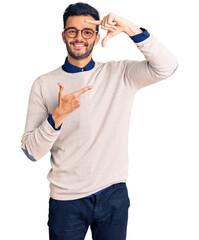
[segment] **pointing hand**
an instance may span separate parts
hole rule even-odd
[[[65,117],[70,113],[76,109],[80,107],[80,95],[93,88],[93,86],[91,86],[85,87],[81,89],[70,94],[65,93],[63,83],[61,83],[59,82],[58,84],[60,88],[58,96],[58,106],[57,106],[52,114],[52,117],[55,123],[55,128],[58,128],[62,123]]]
[[[66,114],[70,113],[75,110],[75,109],[80,107],[80,100],[79,96],[89,90],[93,88],[93,86],[91,86],[85,87],[77,91],[70,94],[66,94],[64,90],[64,86],[62,82],[61,84],[59,81],[58,85],[60,86],[59,96],[58,107],[60,111],[60,115],[68,115]]]

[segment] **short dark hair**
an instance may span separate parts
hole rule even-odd
[[[100,20],[100,16],[98,11],[93,7],[88,4],[81,2],[77,2],[79,3],[71,4],[65,9],[65,11],[63,17],[63,22],[64,28],[65,30],[66,22],[69,16],[79,16],[83,15],[85,16],[89,15],[93,17],[96,20]],[[96,25],[96,29],[98,33],[99,31],[99,25]]]

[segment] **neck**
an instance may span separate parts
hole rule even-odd
[[[79,60],[72,58],[69,54],[68,57],[68,62],[73,65],[78,67],[81,68],[85,67],[91,60],[92,56],[90,56],[87,58]]]

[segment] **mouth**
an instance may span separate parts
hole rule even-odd
[[[81,49],[87,46],[87,44],[85,43],[73,43],[72,41],[71,45],[73,45],[74,49],[80,50]]]

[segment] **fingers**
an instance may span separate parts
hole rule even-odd
[[[115,30],[117,30],[117,27],[114,25],[117,25],[117,22],[115,20],[114,14],[110,14],[112,13],[109,14],[103,18],[102,26],[102,30],[103,28],[107,28],[111,29],[111,28]]]
[[[83,88],[77,91],[72,93],[73,94],[76,96],[78,96],[89,90],[93,88],[95,86],[90,86]],[[64,86],[62,82],[59,82],[58,85],[60,86],[60,90],[59,94],[62,95],[63,93],[66,95],[66,93],[64,93],[64,88]]]
[[[102,30],[104,28],[111,28],[115,30],[117,30],[117,27],[114,26],[117,24],[114,20],[114,16],[111,14],[109,14],[103,18],[102,26]]]
[[[102,20],[85,20],[86,23],[90,23],[96,25],[102,25],[101,28],[105,30],[109,30],[112,31],[117,30],[117,27],[113,26],[117,24],[117,23],[109,19],[107,18],[109,17],[104,17],[104,19]]]
[[[59,82],[58,84],[60,87],[60,94],[64,92],[64,87],[63,83]]]
[[[115,31],[117,30],[117,27],[108,25],[107,23],[106,26],[101,26],[102,29],[114,32]]]
[[[60,86],[60,90],[62,87],[64,90],[64,86],[62,82],[59,82],[58,85]]]
[[[85,20],[86,23],[90,23],[96,25],[101,25],[102,24],[102,20]]]
[[[103,18],[103,20],[88,20],[90,19],[85,20],[85,22],[97,25],[101,25],[101,28],[108,31],[106,36],[104,38],[101,43],[102,45],[102,47],[104,47],[107,41],[114,36],[120,33],[121,31],[121,29],[116,19],[116,15],[111,13],[108,14],[108,15]]]
[[[74,94],[78,96],[93,88],[93,86],[89,86],[84,88],[83,88],[73,93]]]

